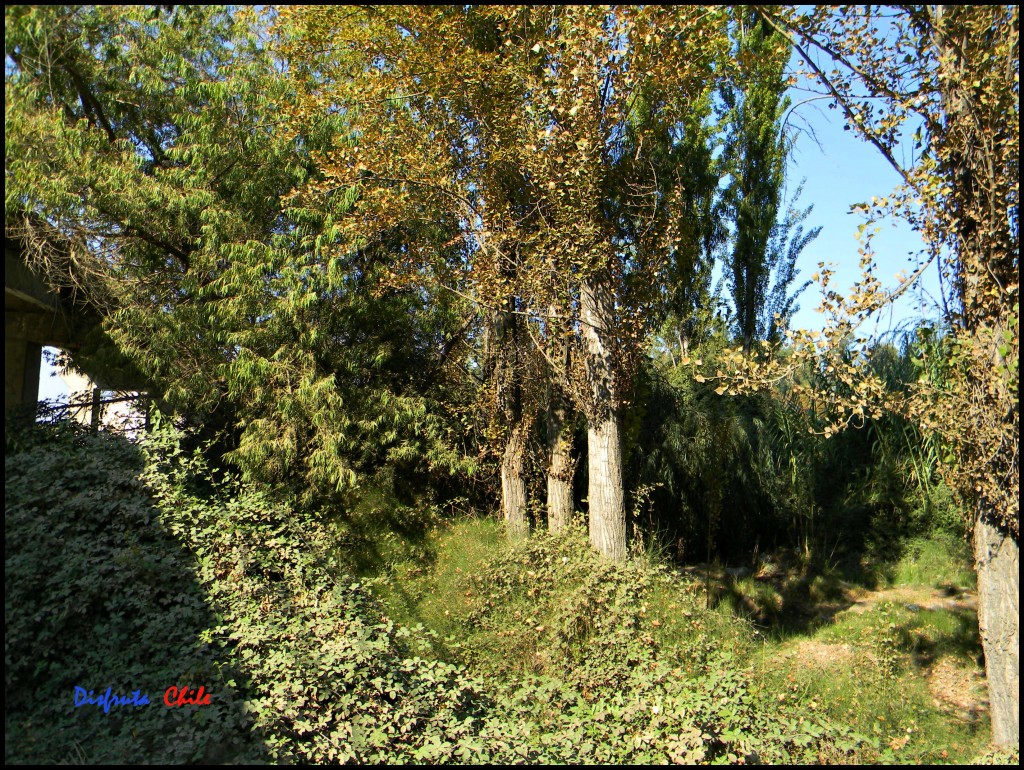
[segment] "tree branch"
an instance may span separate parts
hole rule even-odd
[[[816,75],[832,96],[843,111],[850,123],[856,127],[859,133],[878,149],[889,163],[909,187],[916,189],[908,173],[896,160],[892,153],[877,137],[861,128],[856,116],[845,99],[839,92],[831,80],[814,61],[807,50],[795,36],[799,35],[801,39],[807,39],[799,30],[795,30],[787,23],[783,21],[784,27],[777,24],[775,20],[763,6],[754,6],[755,10],[773,29],[787,38],[814,71]],[[832,55],[811,38],[810,42],[827,54]]]

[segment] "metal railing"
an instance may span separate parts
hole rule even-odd
[[[90,394],[80,394],[66,401],[41,401],[36,404],[33,414],[35,421],[48,423],[69,420],[73,420],[95,431],[103,430],[124,435],[129,438],[137,437],[149,429],[151,396],[147,393],[127,393],[121,392],[109,397],[103,397],[101,389],[95,388]],[[136,404],[135,408],[120,412],[108,409],[113,404]]]

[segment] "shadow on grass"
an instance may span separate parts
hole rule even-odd
[[[838,615],[855,604],[848,594],[836,589],[834,578],[811,573],[777,580],[739,580],[728,578],[724,581],[720,600],[726,600],[763,630],[781,638],[812,633],[820,627],[834,623]]]
[[[451,661],[454,656],[422,611],[423,593],[418,579],[433,574],[437,568],[438,554],[436,540],[430,535],[439,522],[434,509],[426,505],[406,505],[381,488],[369,487],[364,490],[351,510],[337,515],[333,522],[336,535],[336,551],[341,567],[366,582],[376,596],[383,602],[391,619],[412,629],[421,623],[428,631],[422,638],[429,642],[431,654],[437,658]]]
[[[110,763],[267,762],[266,746],[251,731],[242,694],[248,690],[246,676],[229,661],[226,649],[212,641],[219,623],[196,576],[196,557],[163,528],[160,516],[136,476],[143,463],[139,449],[121,437],[85,434],[68,425],[7,430],[5,473],[5,758],[8,763]],[[210,705],[165,706],[165,692],[171,687],[203,688],[210,696]],[[146,697],[149,705],[76,705],[76,687],[96,697],[106,694]]]
[[[710,591],[711,606],[726,605],[736,614],[747,618],[767,634],[780,641],[812,635],[820,629],[842,623],[846,613],[858,605],[866,611],[877,611],[884,605],[899,640],[899,647],[912,655],[919,666],[928,666],[935,659],[946,656],[980,659],[981,653],[977,615],[970,590],[947,582],[937,588],[927,581],[922,584],[898,586],[873,590],[847,582],[834,572],[815,570],[783,570],[769,578],[740,574],[734,569],[701,565],[686,570]],[[892,567],[896,574],[902,565]]]
[[[422,627],[419,640],[428,644],[430,656],[451,663],[464,662],[458,648],[450,643],[464,636],[465,619],[473,589],[469,578],[479,570],[479,562],[494,555],[505,545],[499,528],[490,517],[470,511],[439,512],[436,506],[403,504],[379,489],[369,488],[352,510],[336,519],[336,551],[341,565],[363,580],[386,608],[389,619],[413,629]]]
[[[430,539],[431,528],[438,522],[432,507],[425,505],[403,505],[381,489],[369,488],[363,492],[354,508],[349,512],[337,515],[334,522],[337,534],[337,549],[341,562],[356,575],[362,578],[381,575],[396,564],[415,561],[427,569],[433,566],[437,556]]]
[[[922,611],[901,617],[896,623],[900,647],[912,653],[913,662],[919,668],[927,668],[940,658],[947,657],[974,659],[982,667],[984,662],[976,611],[966,608],[952,608],[939,611]]]

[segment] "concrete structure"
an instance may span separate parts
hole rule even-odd
[[[70,307],[25,265],[18,243],[5,237],[5,413],[32,409],[38,400],[42,347],[49,346],[67,349],[74,346],[78,337],[97,323],[95,318],[85,318]],[[102,423],[111,426],[141,425],[145,418],[128,398],[123,397],[105,405],[101,386],[87,375],[72,371],[60,375],[69,388],[71,403],[83,405],[71,411],[71,416],[80,423],[97,427]]]
[[[69,312],[63,306],[59,297],[28,269],[21,257],[20,250],[15,242],[5,238],[5,412],[35,403],[38,395],[42,346],[68,347],[74,344]]]

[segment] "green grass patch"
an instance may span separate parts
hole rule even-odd
[[[559,712],[580,713],[613,692],[624,698],[650,696],[651,680],[638,682],[632,672],[643,668],[670,673],[679,682],[698,681],[726,658],[743,680],[747,695],[761,714],[797,727],[819,719],[831,728],[814,741],[817,762],[912,763],[966,762],[985,753],[989,726],[983,709],[973,712],[940,698],[969,697],[969,692],[937,692],[933,682],[943,676],[966,687],[977,679],[979,647],[976,615],[962,606],[938,609],[914,605],[917,594],[933,596],[935,586],[971,584],[966,552],[951,538],[916,541],[907,548],[899,562],[886,565],[902,600],[874,603],[830,570],[781,576],[772,581],[722,575],[710,582],[711,609],[704,580],[682,575],[650,556],[622,565],[610,565],[589,552],[584,532],[574,531],[555,538],[542,533],[516,548],[504,545],[499,524],[489,519],[467,519],[433,528],[423,541],[430,558],[389,564],[372,583],[394,615],[411,624],[421,623],[447,642],[438,651],[503,689],[517,717],[555,735],[566,729]],[[595,759],[601,756],[599,742],[591,741]],[[851,593],[861,596],[866,608],[854,604]],[[540,687],[544,696],[527,705]],[[813,622],[793,622],[813,615]]]
[[[951,535],[938,533],[925,538],[916,538],[905,543],[901,557],[888,574],[890,585],[920,585],[924,586],[974,588],[976,583],[976,577],[971,567],[969,546],[964,540]]]
[[[863,611],[841,613],[834,621],[807,635],[770,642],[759,651],[759,669],[764,672],[764,686],[776,692],[780,704],[797,703],[846,727],[864,739],[852,758],[857,762],[922,763],[968,762],[985,749],[990,727],[983,710],[964,709],[963,703],[978,695],[970,683],[979,681],[977,619],[970,613],[914,609],[892,602],[882,602]]]
[[[368,570],[363,573],[368,586],[381,601],[395,621],[412,627],[423,626],[432,640],[435,653],[451,659],[446,641],[454,641],[464,636],[465,620],[474,603],[476,588],[474,577],[482,572],[486,563],[503,545],[503,536],[498,522],[488,517],[464,517],[453,522],[439,522],[412,546],[403,548],[406,557],[378,565],[377,571]]]

